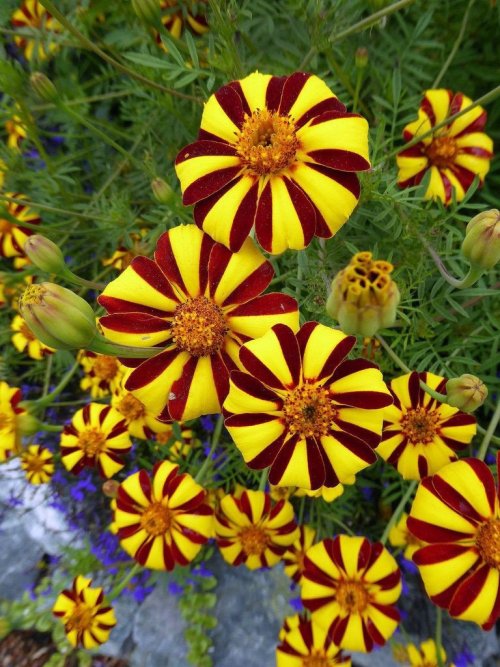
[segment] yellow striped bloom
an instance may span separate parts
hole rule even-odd
[[[121,385],[124,376],[127,369],[119,362],[117,358],[112,356],[99,354],[89,351],[81,350],[78,355],[77,358],[82,367],[85,374],[80,383],[80,387],[85,391],[89,391],[92,398],[102,398],[118,390]]]
[[[299,536],[283,556],[284,568],[285,573],[297,583],[301,580],[304,568],[304,558],[307,551],[315,542],[316,538],[316,531],[311,527],[307,525],[299,525]]]
[[[49,482],[54,472],[55,467],[52,454],[48,449],[39,445],[34,444],[27,447],[21,454],[21,466],[25,473],[27,479],[30,484],[37,485]]]
[[[36,338],[24,320],[20,315],[16,315],[11,323],[11,329],[13,333],[11,339],[14,346],[18,351],[27,354],[32,360],[40,360],[54,352],[54,348],[49,347]]]
[[[31,29],[33,33],[33,37],[18,34],[14,36],[14,41],[17,46],[22,49],[27,60],[31,60],[35,58],[39,60],[45,60],[59,48],[57,43],[47,37],[52,33],[60,32],[62,27],[43,6],[39,0],[24,0],[19,8],[15,10],[11,17],[11,23],[14,28]]]
[[[6,202],[2,202],[3,212],[0,208],[0,256],[8,258],[24,256],[24,244],[29,236],[33,234],[34,230],[16,224],[16,220],[22,223],[28,223],[31,225],[38,225],[41,221],[39,215],[22,203]],[[26,196],[18,193],[6,193],[7,196],[18,199],[24,199]]]
[[[351,667],[351,659],[343,655],[340,649],[334,642],[326,630],[315,622],[304,617],[295,616],[286,618],[280,634],[280,643],[276,651],[276,667],[332,667],[339,665],[346,667]]]
[[[20,404],[22,397],[21,390],[17,388],[9,386],[6,382],[0,381],[0,462],[4,462],[13,455],[20,451],[21,439],[20,425],[19,422],[21,417],[28,413]]]

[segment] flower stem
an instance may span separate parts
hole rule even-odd
[[[422,243],[429,253],[437,267],[442,277],[453,287],[457,289],[464,289],[471,286],[483,275],[485,271],[479,268],[470,266],[467,275],[462,279],[458,279],[449,274],[441,258],[435,249],[421,236],[420,236]]]
[[[86,347],[89,350],[101,354],[119,357],[142,359],[148,359],[163,351],[163,348],[153,347],[141,347],[127,346],[116,344],[108,340],[98,333]]]
[[[33,401],[29,401],[30,407],[41,408],[45,407],[51,404],[55,398],[59,395],[68,384],[79,366],[79,364],[76,360],[71,367],[63,377],[59,383],[54,389],[53,391],[45,395],[38,399]]]
[[[435,638],[436,646],[436,651],[437,663],[438,667],[444,667],[442,652],[442,609],[438,607],[436,609],[436,640]]]
[[[198,98],[166,87],[148,78],[143,76],[119,62],[105,52],[78,30],[57,8],[52,0],[40,0],[41,3],[53,17],[57,19],[73,36],[75,36],[84,47],[94,52],[118,70],[139,81],[151,87],[174,96],[201,104],[203,101]]]
[[[417,481],[413,480],[409,485],[407,489],[400,502],[394,511],[388,523],[387,524],[380,541],[383,545],[385,545],[392,527],[396,524],[404,510],[406,504],[413,493],[417,485]]]
[[[214,430],[212,435],[211,446],[209,453],[194,479],[195,482],[200,483],[202,482],[206,471],[212,463],[212,457],[219,442],[223,424],[224,422],[223,416],[224,415],[220,414],[215,425]]]
[[[493,437],[493,434],[497,426],[500,419],[500,400],[498,400],[497,405],[487,429],[484,435],[477,457],[478,459],[483,460],[485,459],[489,444]]]
[[[140,563],[135,563],[129,571],[121,581],[112,589],[111,593],[107,596],[110,601],[114,600],[126,587],[130,582],[132,578],[142,570]]]
[[[402,9],[412,3],[415,0],[398,0],[398,1],[382,9],[359,21],[348,28],[332,36],[329,41],[332,44],[337,42],[348,36],[366,28],[378,22],[382,18]]]
[[[435,80],[431,87],[434,89],[438,87],[447,70],[454,58],[462,41],[468,21],[469,14],[473,4],[474,4],[475,0],[470,0],[464,14],[459,33],[447,58]]]
[[[264,469],[263,469],[260,477],[259,486],[259,491],[264,491],[268,480],[268,469],[266,468]]]

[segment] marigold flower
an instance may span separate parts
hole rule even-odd
[[[20,421],[20,417],[28,413],[20,404],[22,397],[21,389],[10,387],[6,382],[0,381],[0,462],[4,462],[13,455],[20,451],[21,436]]]
[[[73,582],[72,588],[63,590],[57,598],[52,610],[53,614],[63,622],[68,641],[74,647],[82,647],[86,649],[90,649],[106,642],[112,629],[117,624],[113,608],[103,602],[103,588],[91,588],[92,580],[78,575]]]
[[[357,339],[315,322],[307,322],[296,336],[288,326],[278,325],[262,337],[245,344],[240,350],[240,360],[247,372],[237,371],[231,373],[230,390],[224,405],[227,428],[248,466],[254,469],[270,468],[269,481],[274,485],[293,486],[315,490],[322,486],[333,487],[341,483],[353,483],[355,474],[377,460],[373,449],[379,444],[382,429],[383,409],[393,401],[377,367],[364,359],[344,360]]]
[[[97,467],[102,477],[109,478],[123,468],[124,464],[122,458],[131,448],[131,443],[125,421],[120,413],[112,407],[96,403],[91,403],[76,412],[70,424],[65,426],[61,435],[61,459],[67,470],[77,474],[85,467]]]
[[[157,434],[156,441],[159,445],[165,445],[170,441],[168,452],[169,459],[176,460],[187,457],[187,456],[192,449],[201,445],[201,441],[196,436],[195,432],[192,429],[185,427],[181,421],[179,425],[181,432],[182,439],[178,439],[175,434],[172,424],[162,424],[167,430]]]
[[[20,315],[16,315],[11,323],[11,329],[14,333],[11,339],[14,346],[19,352],[26,353],[31,359],[40,360],[46,356],[53,353],[55,350],[38,340],[24,320]]]
[[[204,108],[198,140],[184,148],[176,158],[176,171],[181,184],[184,205],[196,204],[194,214],[196,223],[214,239],[235,251],[240,249],[255,224],[256,239],[266,251],[277,255],[289,248],[303,250],[315,236],[331,238],[350,216],[359,198],[359,183],[355,172],[369,169],[367,120],[356,114],[349,113],[324,82],[315,75],[298,72],[286,77],[278,77],[256,72],[241,80],[225,85],[210,97]]]
[[[149,250],[148,244],[143,241],[146,234],[147,229],[141,229],[140,233],[133,232],[129,235],[130,243],[127,245],[120,245],[114,252],[111,257],[102,260],[102,265],[105,267],[110,266],[119,271],[122,271],[129,266],[134,258],[140,255],[147,255]]]
[[[420,380],[439,393],[445,393],[446,379],[431,373],[419,373],[413,372],[391,380],[390,390],[395,402],[386,409],[384,416],[384,427],[381,442],[376,451],[384,459],[396,467],[403,478],[417,480],[435,472],[457,458],[456,452],[470,443],[476,432],[477,425],[475,418],[433,398],[418,385]]]
[[[216,514],[215,531],[218,545],[224,559],[232,565],[237,566],[243,563],[252,570],[264,567],[271,567],[277,564],[285,552],[299,536],[299,531],[294,520],[293,506],[286,499],[273,504],[270,495],[264,492],[245,489],[240,496],[226,495],[220,502],[219,510]]]
[[[286,618],[280,637],[281,642],[276,651],[276,667],[334,667],[334,665],[341,665],[345,667],[351,667],[351,659],[343,655],[340,649],[334,642],[325,629],[312,620],[308,620],[304,617]]]
[[[341,483],[333,487],[322,486],[316,490],[303,489],[301,488],[297,488],[294,495],[298,497],[306,496],[314,498],[320,498],[324,501],[329,503],[332,502],[341,496],[344,492],[344,487]]]
[[[437,645],[433,639],[428,639],[420,644],[418,648],[413,644],[411,643],[406,646],[407,654],[411,667],[439,667],[438,654]],[[442,645],[440,650],[441,664],[446,666],[447,655]],[[448,667],[455,667],[454,663],[449,663]]]
[[[19,151],[21,142],[27,138],[27,131],[24,123],[18,114],[14,114],[5,124],[5,128],[8,136],[7,139],[7,146],[11,149]]]
[[[85,374],[80,383],[80,387],[85,391],[89,391],[92,398],[102,398],[119,389],[127,369],[121,364],[117,358],[112,356],[99,354],[89,351],[82,350],[78,353],[77,358],[83,369]]]
[[[500,615],[500,513],[498,493],[494,478],[487,465],[476,459],[468,458],[451,463],[443,468],[436,474],[422,480],[415,497],[407,523],[410,530],[416,537],[429,543],[414,554],[413,559],[419,569],[427,594],[436,605],[446,609],[452,617],[477,623],[485,630],[491,629]]]
[[[493,148],[493,141],[483,131],[487,117],[486,111],[480,105],[423,139],[415,145],[400,152],[397,157],[399,186],[403,188],[418,185],[430,168],[431,175],[429,184],[424,199],[439,199],[446,205],[451,203],[454,187],[456,200],[461,202],[477,174],[482,184],[489,169]],[[418,111],[418,118],[404,128],[403,135],[406,142],[424,134],[450,116],[471,105],[473,101],[461,93],[457,93],[444,89],[432,89],[426,91]]]
[[[213,535],[213,510],[207,502],[207,493],[188,473],[179,474],[179,466],[169,461],[165,461],[155,465],[151,479],[145,469],[133,474],[120,484],[117,496],[112,531],[117,533],[123,549],[144,567],[159,570],[172,570],[176,564],[186,565],[194,559],[205,542]]]
[[[243,343],[264,333],[279,321],[298,329],[298,308],[295,299],[283,294],[261,294],[271,281],[273,269],[249,238],[239,253],[233,253],[213,241],[194,225],[175,227],[161,236],[158,242],[154,260],[137,256],[128,268],[106,287],[98,302],[111,314],[99,319],[105,334],[112,341],[143,347],[161,346],[162,352],[139,364],[130,375],[124,386],[162,420],[186,420],[221,411],[221,404],[227,394],[230,370],[239,366],[238,351]]]
[[[172,434],[172,425],[157,420],[155,415],[151,413],[143,403],[131,393],[124,388],[124,379],[117,388],[115,389],[111,399],[111,404],[123,417],[130,435],[140,439],[148,439],[152,437],[156,434],[170,437]]]
[[[24,204],[3,201],[2,204],[5,212],[0,211],[0,255],[7,258],[19,256],[24,256],[23,246],[27,239],[34,231],[23,226],[22,223],[28,223],[35,226],[41,222],[40,216]],[[17,199],[24,199],[26,196],[18,193],[6,193],[6,196]],[[20,225],[16,224],[15,220],[19,221]]]
[[[404,547],[403,557],[411,561],[414,553],[427,543],[415,537],[408,529],[407,525],[408,513],[403,512],[396,525],[393,526],[390,531],[388,537],[390,544],[395,547]]]
[[[284,553],[283,558],[285,573],[297,583],[301,580],[304,568],[304,557],[307,550],[314,544],[316,537],[316,531],[311,527],[307,525],[299,525],[299,536],[288,550]]]
[[[356,334],[368,337],[373,336],[379,329],[392,326],[396,318],[396,312],[400,299],[399,289],[390,276],[394,266],[387,261],[381,260],[373,261],[371,252],[359,252],[352,257],[349,264],[336,275],[331,285],[331,292],[327,300],[326,309],[329,315],[338,320],[341,330],[348,334]]]
[[[21,466],[25,473],[28,482],[34,485],[37,485],[49,482],[54,472],[55,467],[52,453],[46,448],[40,445],[33,444],[27,447],[21,454]]]
[[[46,33],[53,33],[60,32],[62,28],[60,24],[43,6],[38,0],[24,0],[20,8],[14,11],[11,18],[11,23],[14,28],[28,28]],[[31,60],[35,57],[39,60],[45,60],[59,48],[57,44],[51,40],[47,43],[38,36],[33,38],[19,35],[15,35],[14,40],[17,46],[22,49],[27,60]]]
[[[205,16],[200,14],[194,15],[188,11],[176,0],[160,0],[161,21],[164,26],[174,38],[178,39],[182,36],[183,29],[187,24],[196,34],[201,35],[208,31],[208,24]],[[164,48],[160,34],[155,30],[156,39],[157,43]]]
[[[396,629],[400,616],[394,605],[401,593],[401,575],[395,560],[381,543],[372,543],[366,538],[341,535],[331,539],[323,540],[309,549],[304,557],[304,570],[301,582],[301,595],[303,604],[312,614],[312,619],[327,630],[334,642],[342,648],[370,653],[376,644],[383,645]]]

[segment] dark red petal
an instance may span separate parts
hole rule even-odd
[[[178,349],[175,348],[170,350],[166,350],[147,360],[142,362],[130,375],[126,382],[125,387],[128,391],[133,391],[141,388],[149,384],[159,376],[169,365],[173,363],[180,353]]]
[[[367,170],[371,168],[370,163],[359,154],[347,150],[337,149],[317,149],[306,154],[316,162],[332,169],[349,172],[354,172]]]
[[[451,616],[458,616],[464,612],[475,600],[481,593],[488,577],[491,566],[484,564],[473,572],[470,576],[460,583],[453,596],[449,608],[449,612]]]
[[[270,262],[265,261],[259,266],[241,282],[235,285],[233,290],[219,306],[226,307],[233,304],[239,304],[247,302],[262,293],[268,286],[271,281],[274,274],[274,270]],[[211,252],[208,271],[208,280],[210,295],[213,298],[220,282],[223,278],[228,265],[233,256],[232,252],[220,244],[216,244]]]

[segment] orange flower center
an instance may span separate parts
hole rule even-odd
[[[302,663],[302,667],[332,667],[336,662],[331,660],[323,654],[325,652],[317,653],[317,649],[312,648],[312,654],[303,658]]]
[[[244,164],[253,172],[259,176],[266,174],[275,173],[287,168],[295,161],[296,153],[300,146],[295,130],[295,124],[289,116],[281,116],[276,112],[271,112],[266,109],[254,111],[250,116],[246,115],[241,131],[236,144],[236,149]]]
[[[439,414],[436,412],[430,412],[420,406],[419,408],[409,409],[401,420],[401,428],[403,433],[408,439],[410,443],[414,445],[421,444],[427,444],[433,441],[437,431],[437,425],[439,421]]]
[[[156,442],[160,444],[161,445],[167,444],[169,440],[173,437],[173,429],[170,429],[166,431],[161,433],[156,434]]]
[[[256,526],[251,526],[244,529],[240,532],[239,536],[244,552],[248,555],[259,555],[263,553],[267,546],[268,542],[268,537],[262,529]]]
[[[5,234],[10,233],[11,230],[13,226],[9,221],[3,218],[0,218],[0,234]]]
[[[329,391],[324,387],[305,384],[298,387],[289,394],[284,403],[283,410],[285,420],[291,433],[299,433],[302,438],[324,436],[329,432],[331,424],[337,413],[332,403]]]
[[[361,582],[353,581],[341,581],[338,585],[336,593],[336,600],[343,610],[349,614],[354,613],[363,613],[369,602],[369,596],[364,586]]]
[[[89,629],[92,623],[93,615],[93,610],[89,606],[82,602],[78,602],[75,606],[69,618],[65,623],[67,631],[75,630],[79,633]]]
[[[0,413],[0,430],[7,429],[7,428],[11,429],[13,425],[13,415],[1,412]]]
[[[45,464],[50,463],[50,460],[47,461],[37,455],[26,455],[23,459],[23,466],[26,472],[31,474],[35,474],[43,472]]]
[[[172,525],[173,517],[172,512],[164,505],[160,502],[155,502],[145,509],[141,516],[140,523],[141,527],[150,535],[155,537],[157,536],[166,534]]]
[[[119,363],[116,358],[112,356],[103,355],[96,357],[92,367],[95,376],[102,380],[109,381],[113,379],[117,373],[119,368]]]
[[[78,438],[79,446],[87,456],[92,457],[96,456],[100,454],[105,445],[106,439],[106,435],[94,427],[80,433]]]
[[[143,403],[130,393],[127,393],[117,406],[118,411],[124,416],[127,421],[133,421],[139,419],[145,415],[145,407]]]
[[[476,545],[482,558],[489,566],[500,570],[500,519],[493,519],[480,525],[476,533]]]
[[[454,138],[446,136],[440,136],[433,138],[431,144],[426,149],[427,156],[432,164],[440,168],[448,168],[453,165],[458,151],[458,147]]]
[[[198,296],[181,304],[176,308],[171,329],[173,339],[180,350],[186,351],[194,357],[209,356],[219,351],[223,344],[228,328],[222,310],[205,296]]]

